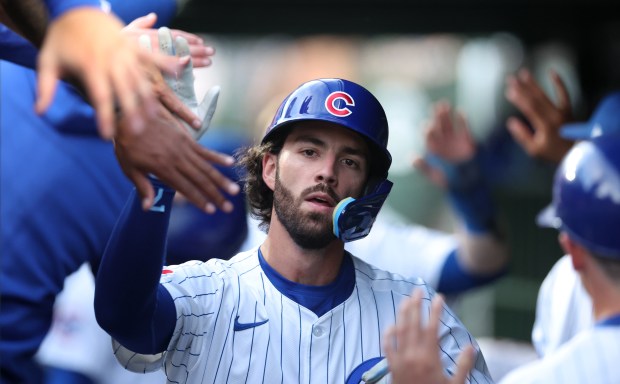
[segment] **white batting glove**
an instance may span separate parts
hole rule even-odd
[[[195,78],[194,77],[191,58],[188,63],[179,74],[172,75],[164,72],[163,75],[165,81],[175,94],[193,113],[202,118],[202,125],[197,131],[183,122],[183,124],[191,135],[197,141],[202,137],[209,127],[216,108],[220,90],[220,86],[214,86],[208,90],[199,105],[198,103],[194,87]],[[168,27],[162,27],[158,29],[159,50],[164,54],[179,57],[190,56],[189,44],[185,38],[177,36],[173,43],[172,33]],[[140,36],[140,44],[147,49],[151,49],[151,39],[146,35]]]

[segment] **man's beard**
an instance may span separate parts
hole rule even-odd
[[[332,231],[333,225],[331,215],[325,215],[317,212],[303,213],[299,212],[299,207],[303,201],[303,197],[310,193],[320,191],[327,193],[336,201],[340,201],[333,191],[324,184],[319,184],[303,191],[298,199],[294,198],[291,192],[282,185],[278,174],[276,174],[274,197],[274,209],[280,221],[295,243],[303,249],[320,249],[324,248],[336,238]]]

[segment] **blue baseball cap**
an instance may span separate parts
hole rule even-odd
[[[582,140],[594,138],[602,135],[613,134],[620,134],[620,90],[609,94],[603,98],[596,108],[589,120],[585,122],[564,124],[561,128],[561,136],[567,139]]]
[[[555,228],[566,232],[576,241],[599,256],[620,259],[620,238],[619,234],[620,222],[620,135],[610,135],[582,141],[573,147],[563,160],[558,168],[554,179],[552,203],[537,216],[539,226]]]

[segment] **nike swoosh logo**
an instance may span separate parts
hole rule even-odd
[[[268,319],[260,322],[248,323],[241,323],[238,321],[239,317],[238,315],[235,319],[234,324],[234,331],[241,331],[259,326],[264,324],[268,322],[270,320]]]

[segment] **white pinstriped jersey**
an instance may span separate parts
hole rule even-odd
[[[526,365],[511,372],[502,380],[501,384],[580,384],[586,383],[607,384],[620,384],[620,370],[618,366],[620,359],[620,326],[616,326],[596,326],[581,332],[555,352],[548,355],[542,359]]]
[[[267,277],[260,265],[257,248],[239,254],[228,261],[189,262],[169,269],[174,272],[163,274],[161,281],[174,298],[178,317],[176,328],[168,349],[162,356],[137,355],[115,345],[115,352],[119,361],[129,369],[136,371],[149,371],[162,365],[169,382],[182,383],[358,383],[362,373],[374,365],[382,355],[381,341],[385,328],[395,322],[397,308],[416,286],[424,289],[428,314],[429,299],[436,293],[421,280],[406,280],[400,276],[379,270],[354,257],[356,284],[352,295],[345,301],[320,317],[280,293]],[[479,350],[475,341],[455,315],[446,307],[442,316],[440,339],[443,366],[449,371],[453,371],[461,348],[472,343]],[[491,381],[482,353],[478,354],[475,368],[470,378],[472,383],[487,383]],[[355,372],[358,381],[348,379]]]
[[[574,270],[570,256],[566,255],[557,261],[545,278],[539,290],[536,308],[536,317],[532,332],[532,342],[539,356],[543,357],[555,351],[581,331],[592,326],[594,322],[592,302],[584,288],[578,273]]]

